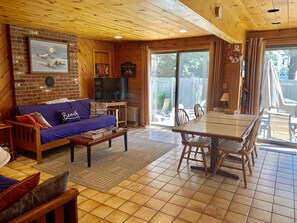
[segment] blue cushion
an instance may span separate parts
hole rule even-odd
[[[71,109],[64,110],[60,110],[57,112],[63,124],[66,123],[68,123],[80,121],[80,117],[78,113],[76,108],[69,108]]]
[[[87,99],[83,100],[79,100],[71,102],[68,103],[70,104],[72,108],[76,108],[81,119],[88,119],[90,115],[90,102],[94,102],[96,100],[92,99]]]
[[[0,175],[0,192],[4,191],[5,190],[16,183],[20,181],[14,179],[8,178],[4,176]]]
[[[34,112],[38,112],[43,116],[45,120],[51,124],[53,126],[61,124],[59,117],[57,114],[57,111],[60,110],[66,110],[71,108],[71,106],[69,102],[65,102],[63,103],[47,104],[33,105],[19,106],[17,107],[17,111],[18,115],[20,115],[29,114]]]
[[[72,135],[79,134],[89,131],[114,126],[116,123],[116,117],[111,115],[105,115],[107,116],[102,116],[88,119],[80,120],[79,122],[75,122],[63,124],[58,125],[48,129],[44,130],[41,131],[41,144],[43,144],[54,140],[72,136]]]

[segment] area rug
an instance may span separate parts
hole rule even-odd
[[[147,165],[172,149],[176,146],[175,144],[156,141],[138,137],[128,136],[128,151],[124,151],[124,143],[123,136],[112,140],[112,147],[108,148],[108,142],[103,143],[92,147],[91,152],[91,167],[87,168],[87,151],[86,147],[80,146],[75,146],[74,158],[74,162],[70,162],[70,148],[65,148],[57,153],[52,154],[43,159],[43,163],[34,166],[36,169],[55,175],[69,170],[69,180],[82,185],[102,192],[106,192]]]
[[[270,144],[262,143],[259,148],[261,150],[273,152],[283,153],[292,155],[296,155],[297,149],[296,151],[296,147],[290,147],[279,145]]]

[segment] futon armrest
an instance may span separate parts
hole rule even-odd
[[[56,219],[60,221],[57,222],[63,222],[64,220],[64,213],[62,213],[63,209],[63,205],[68,202],[69,202],[69,222],[73,223],[77,223],[78,221],[77,204],[77,197],[79,194],[78,190],[75,188],[71,188],[64,193],[44,203],[25,213],[17,217],[10,221],[8,222],[10,223],[14,222],[15,223],[26,223],[35,221],[40,222],[44,222],[42,221],[46,219],[46,214],[54,210],[56,217],[57,215]]]

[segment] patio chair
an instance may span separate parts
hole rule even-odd
[[[291,117],[292,116],[288,113],[273,112],[269,112],[269,138],[274,139],[293,142],[292,141],[292,140],[295,136],[296,135],[292,128],[290,121]]]
[[[246,166],[248,166],[250,174],[251,175],[252,175],[252,171],[250,161],[250,154],[252,153],[253,147],[254,138],[256,137],[257,131],[260,124],[260,123],[259,115],[254,122],[249,128],[248,131],[247,136],[244,142],[241,142],[229,140],[222,140],[218,146],[219,155],[214,170],[213,175],[214,177],[219,168],[223,167],[227,167],[233,169],[242,170],[244,179],[244,183],[245,187],[247,186],[246,171]],[[241,160],[241,168],[235,165],[222,164],[225,161],[229,154],[236,155],[240,156]]]
[[[204,167],[205,173],[207,176],[207,168],[206,155],[204,149],[207,148],[210,150],[211,141],[210,138],[206,137],[194,136],[189,134],[181,133],[183,148],[178,166],[177,171],[179,172],[180,167],[183,160],[184,159],[186,159],[188,163],[190,161],[188,160],[199,161],[197,162],[202,162]],[[178,109],[176,116],[176,121],[178,126],[185,124],[189,121],[189,117],[185,110],[183,109]],[[203,159],[199,159],[195,157],[191,157],[191,153],[197,153],[201,154],[202,158]],[[192,151],[192,147],[194,147],[197,149],[194,151]]]
[[[195,104],[194,107],[194,113],[196,118],[201,116],[204,115],[204,111],[200,104]]]

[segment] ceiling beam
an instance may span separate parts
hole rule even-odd
[[[217,18],[215,14],[215,7],[220,6],[217,2],[219,1],[210,0],[204,1],[206,0],[162,0],[164,1],[156,0],[150,0],[150,2],[155,4],[167,11],[171,12],[173,14],[178,15],[187,21],[193,24],[230,43],[244,43],[246,38],[246,32],[239,22],[237,21],[221,6],[222,14],[220,18]]]

